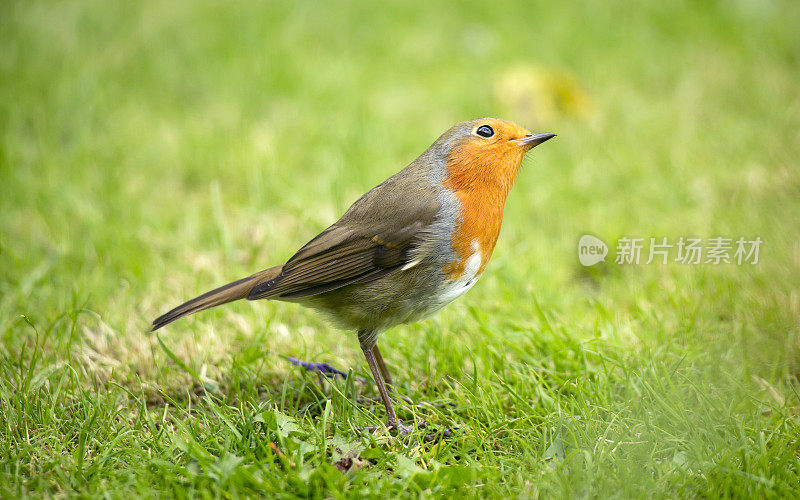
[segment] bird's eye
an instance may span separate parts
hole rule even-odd
[[[486,125],[482,125],[477,129],[476,133],[481,136],[486,138],[490,137],[494,135],[494,131],[491,126]]]

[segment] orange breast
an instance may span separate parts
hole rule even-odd
[[[457,279],[463,274],[467,259],[474,253],[473,242],[477,242],[481,255],[481,264],[477,275],[483,272],[491,256],[500,232],[505,201],[512,185],[521,161],[521,155],[514,151],[505,150],[487,154],[485,148],[479,148],[473,144],[467,143],[459,148],[457,153],[452,156],[448,165],[448,175],[443,182],[444,187],[454,192],[460,202],[460,214],[452,239],[452,246],[458,258],[443,269],[450,279]]]

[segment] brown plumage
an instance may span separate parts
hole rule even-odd
[[[152,323],[153,327],[150,331],[154,331],[184,316],[220,305],[247,297],[251,290],[258,284],[266,280],[272,279],[278,275],[282,266],[277,266],[233,282],[212,290],[184,303],[155,319]]]

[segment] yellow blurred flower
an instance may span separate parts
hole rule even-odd
[[[528,65],[515,65],[502,72],[494,88],[495,98],[507,116],[529,126],[544,124],[560,117],[584,119],[590,115],[593,108],[591,98],[575,77],[564,70]]]

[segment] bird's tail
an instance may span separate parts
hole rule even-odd
[[[274,278],[280,274],[282,266],[277,266],[233,282],[203,294],[175,308],[154,320],[151,332],[156,330],[184,316],[226,303],[247,297],[250,292],[256,285]]]

